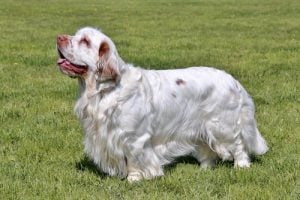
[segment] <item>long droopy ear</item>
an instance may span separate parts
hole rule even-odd
[[[115,60],[116,59],[114,56],[111,48],[108,42],[104,41],[100,44],[99,53],[99,59],[97,67],[97,71],[98,79],[100,82],[111,81],[116,81],[119,74],[118,68],[117,68]]]

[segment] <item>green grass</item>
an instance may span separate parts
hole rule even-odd
[[[0,199],[300,199],[300,65],[300,0],[255,0],[251,1],[223,0],[205,0],[195,1],[165,0],[152,2],[135,0],[131,1],[68,0],[64,1],[52,0],[48,1],[30,0],[2,0],[0,6],[0,174]],[[196,163],[183,161],[166,168],[166,175],[158,179],[132,184],[114,177],[108,177],[99,172],[84,155],[82,141],[82,130],[72,110],[77,94],[77,82],[63,75],[57,70],[56,63],[57,57],[55,47],[56,35],[63,33],[73,34],[78,28],[89,25],[100,28],[114,40],[122,57],[127,61],[146,68],[161,69],[197,65],[216,66],[234,75],[247,89],[255,99],[259,127],[268,142],[270,150],[266,155],[255,159],[251,168],[246,170],[234,170],[231,163],[219,163],[215,170],[201,171]]]

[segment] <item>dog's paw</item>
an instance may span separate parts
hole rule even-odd
[[[234,162],[234,167],[237,168],[249,168],[250,166],[250,162],[248,160],[244,159],[245,160],[238,160]]]
[[[214,167],[215,165],[215,160],[211,160],[207,159],[207,160],[202,161],[200,165],[201,168],[204,169],[210,169]]]
[[[129,183],[132,183],[137,182],[143,179],[142,175],[138,172],[132,172],[128,174],[127,179]]]

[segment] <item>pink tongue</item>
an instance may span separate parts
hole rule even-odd
[[[59,65],[64,63],[65,62],[69,62],[67,60],[63,58],[59,58],[57,62],[58,65],[59,63]]]
[[[57,62],[58,65],[68,71],[71,71],[78,74],[82,74],[86,72],[86,68],[82,68],[75,65],[74,65],[68,61],[69,60],[63,58],[59,58]]]

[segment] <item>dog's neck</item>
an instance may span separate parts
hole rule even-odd
[[[116,80],[109,80],[97,81],[95,77],[94,73],[88,73],[83,77],[78,79],[79,81],[80,96],[82,97],[83,96],[87,97],[89,99],[97,95],[98,95],[102,96],[111,91],[115,88],[117,84]]]
[[[118,73],[120,73],[115,77],[109,78],[105,77],[99,78],[99,75],[94,71],[90,71],[86,73],[83,77],[79,78],[80,96],[84,96],[88,98],[89,99],[98,95],[102,96],[114,90],[119,83],[122,76],[127,70],[128,72],[128,67],[123,60],[119,57],[117,52],[114,53],[116,54],[112,57],[115,58],[110,60],[115,60],[115,63],[118,69]]]

